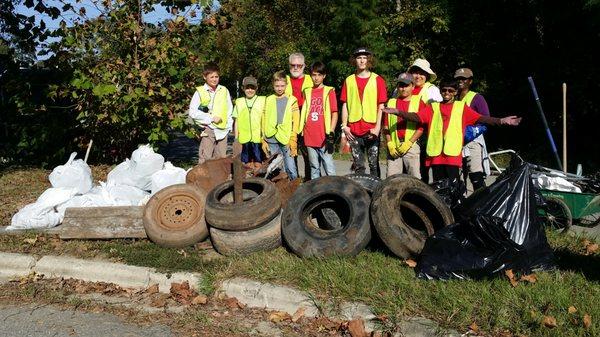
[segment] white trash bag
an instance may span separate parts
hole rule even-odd
[[[169,186],[177,184],[182,184],[186,182],[187,171],[182,168],[176,167],[172,163],[167,161],[164,165],[163,169],[152,174],[151,179],[152,182],[151,187],[151,191],[152,195],[161,190]]]
[[[59,187],[76,188],[79,195],[80,194],[85,194],[92,188],[93,180],[91,170],[89,166],[84,161],[80,159],[75,160],[77,153],[73,152],[70,156],[69,160],[63,165],[55,167],[49,176],[49,180],[53,187],[57,188]]]
[[[11,218],[11,225],[6,228],[7,230],[24,229],[47,228],[54,227],[62,222],[64,214],[56,211],[55,207],[66,202],[74,197],[78,193],[77,188],[59,187],[48,189],[40,195],[36,202],[25,206]]]
[[[107,180],[107,185],[124,185],[133,186],[143,190],[149,191],[151,188],[151,175],[162,169],[164,164],[164,158],[162,155],[155,153],[153,149],[148,145],[142,145],[132,153],[131,160],[127,160],[116,167],[112,171],[108,173]]]

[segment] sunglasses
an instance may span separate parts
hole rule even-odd
[[[457,77],[456,80],[461,81],[465,81],[471,78],[461,77]]]
[[[442,88],[441,91],[442,93],[446,92],[451,93],[455,93],[456,91],[455,89],[451,88]]]
[[[289,64],[290,68],[303,68],[304,66],[304,64]]]

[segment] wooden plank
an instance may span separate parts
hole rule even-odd
[[[143,224],[143,206],[118,206],[116,207],[82,207],[66,208],[65,215],[62,225],[56,227],[57,233],[61,239],[107,239],[130,238],[146,238],[146,235]]]

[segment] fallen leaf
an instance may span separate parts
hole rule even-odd
[[[281,311],[273,311],[269,316],[269,320],[275,323],[276,323],[289,319],[291,319],[291,317],[287,312]]]
[[[197,296],[197,293],[191,289],[190,290],[189,283],[185,281],[181,283],[171,283],[171,287],[170,292],[174,299],[183,304],[189,304],[192,299]]]
[[[543,320],[543,324],[547,327],[549,328],[553,328],[557,326],[557,323],[555,318],[551,316],[544,316]]]
[[[225,303],[227,307],[233,309],[237,308],[242,309],[246,306],[245,305],[239,302],[237,298],[233,297],[231,297],[225,299]]]
[[[591,316],[589,314],[585,314],[583,318],[583,324],[585,328],[589,328],[590,327],[592,323]]]
[[[599,248],[599,245],[594,243],[595,244],[588,244],[586,247],[586,251],[585,255],[589,255],[593,254],[597,252]]]
[[[510,269],[506,270],[505,269],[505,274],[509,280],[512,286],[515,287],[516,287],[518,283],[512,270]]]
[[[34,245],[37,241],[38,240],[37,237],[35,238],[27,238],[23,240],[23,242],[31,245]]]
[[[376,319],[383,322],[387,321],[390,318],[386,315],[383,314],[381,315],[376,316]]]
[[[537,281],[537,276],[534,274],[531,274],[527,275],[522,275],[519,280],[521,281],[525,281],[531,283],[536,283]]]
[[[417,262],[411,259],[408,259],[403,262],[407,265],[407,266],[411,268],[415,268],[417,264]]]
[[[574,306],[570,306],[568,309],[568,313],[571,314],[576,313],[577,311],[577,310]]]
[[[188,254],[187,253],[185,250],[182,249],[178,251],[178,254],[184,256],[182,257],[187,258]]]
[[[146,293],[151,294],[155,294],[159,292],[159,285],[157,284],[153,284],[146,289]]]
[[[191,302],[192,305],[206,304],[208,299],[207,296],[201,294],[193,298]]]
[[[303,307],[301,307],[296,310],[296,311],[292,316],[291,320],[295,323],[296,322],[302,317],[303,317],[306,309]]]
[[[160,295],[153,298],[150,304],[151,306],[156,307],[165,307],[167,303],[167,300],[169,295],[167,294],[160,294]]]
[[[361,318],[350,321],[348,324],[348,331],[352,337],[365,337],[367,334],[365,330],[364,322]]]
[[[220,316],[222,315],[218,312],[216,311],[212,311],[214,312],[211,312],[211,316],[215,317],[216,318],[222,317]]]
[[[469,326],[469,330],[475,333],[478,333],[479,332],[479,328],[477,324],[474,322],[470,325]]]

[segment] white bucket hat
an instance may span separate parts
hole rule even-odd
[[[437,76],[432,70],[430,67],[430,63],[427,60],[419,58],[418,57],[408,69],[408,72],[411,72],[412,67],[416,67],[421,69],[430,75],[429,81],[434,81],[437,77]]]

